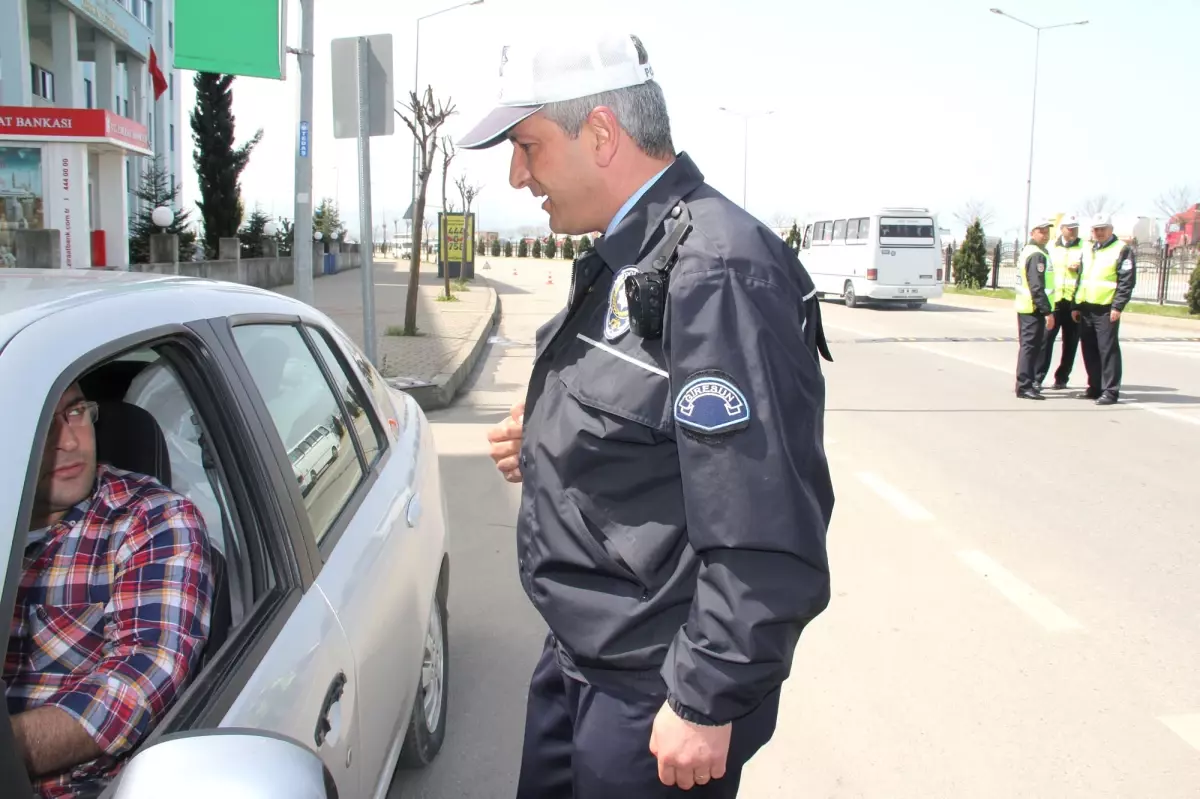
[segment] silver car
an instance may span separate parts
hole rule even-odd
[[[398,765],[421,766],[435,758],[445,735],[447,692],[447,602],[450,574],[447,515],[431,428],[410,396],[392,389],[342,330],[314,308],[272,292],[202,280],[128,273],[0,269],[0,374],[4,411],[0,416],[0,548],[6,554],[0,620],[11,620],[37,470],[56,401],[74,380],[100,408],[96,431],[99,461],[153,476],[193,500],[204,517],[212,546],[216,586],[210,641],[190,685],[102,796],[138,797],[211,795],[383,797]],[[5,712],[0,724],[0,780],[5,797],[31,794]]]

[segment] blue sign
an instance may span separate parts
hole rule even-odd
[[[306,121],[301,121],[300,125],[299,148],[299,153],[301,157],[307,158],[309,155],[309,123]]]

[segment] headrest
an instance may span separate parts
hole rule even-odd
[[[170,458],[164,434],[153,416],[147,411],[137,406],[119,401],[98,402],[99,412],[95,430],[96,434],[97,460],[116,468],[152,477],[168,488],[171,484]]]

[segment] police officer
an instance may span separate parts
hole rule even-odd
[[[1036,384],[1036,373],[1043,356],[1042,351],[1047,331],[1055,328],[1055,283],[1052,264],[1045,248],[1053,222],[1047,219],[1031,228],[1030,239],[1018,256],[1015,308],[1018,315],[1019,347],[1016,386],[1016,396],[1021,399],[1038,400],[1044,399]]]
[[[680,796],[736,797],[742,766],[773,735],[783,683],[802,629],[828,605],[830,587],[825,539],[834,498],[823,442],[824,385],[818,353],[826,354],[813,282],[782,238],[706,184],[695,162],[674,150],[665,102],[638,37],[588,32],[559,44],[503,48],[501,105],[460,142],[468,150],[511,140],[510,184],[541,198],[555,233],[605,232],[595,248],[577,257],[566,307],[536,333],[535,359],[526,398],[489,435],[492,456],[507,480],[524,483],[516,532],[520,581],[551,630],[530,682],[518,799],[649,799]]]
[[[1079,313],[1074,310],[1074,298],[1079,279],[1084,253],[1083,241],[1079,236],[1079,221],[1072,215],[1063,218],[1059,225],[1060,235],[1048,248],[1054,279],[1056,301],[1054,314],[1056,326],[1048,332],[1043,347],[1043,357],[1037,373],[1035,387],[1040,391],[1053,363],[1055,342],[1060,329],[1062,333],[1062,347],[1059,365],[1054,374],[1053,390],[1066,389],[1074,363],[1079,338],[1077,318]]]
[[[1101,214],[1092,219],[1092,247],[1086,250],[1076,301],[1079,316],[1081,348],[1088,377],[1088,388],[1081,398],[1094,400],[1098,406],[1118,403],[1122,372],[1122,360],[1118,336],[1121,316],[1126,305],[1131,300],[1136,282],[1136,261],[1133,249],[1114,235],[1111,218],[1106,214]]]

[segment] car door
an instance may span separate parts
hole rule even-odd
[[[420,681],[426,630],[438,576],[443,540],[426,526],[440,520],[440,492],[435,484],[428,498],[418,493],[415,453],[422,430],[411,415],[393,414],[382,420],[351,359],[362,355],[322,324],[307,322],[303,329],[321,360],[327,380],[337,387],[349,421],[348,432],[361,451],[367,472],[355,510],[321,540],[317,584],[327,596],[349,640],[359,669],[360,691],[365,700],[359,711],[364,795],[377,795],[391,775]],[[426,501],[435,506],[427,513]]]

